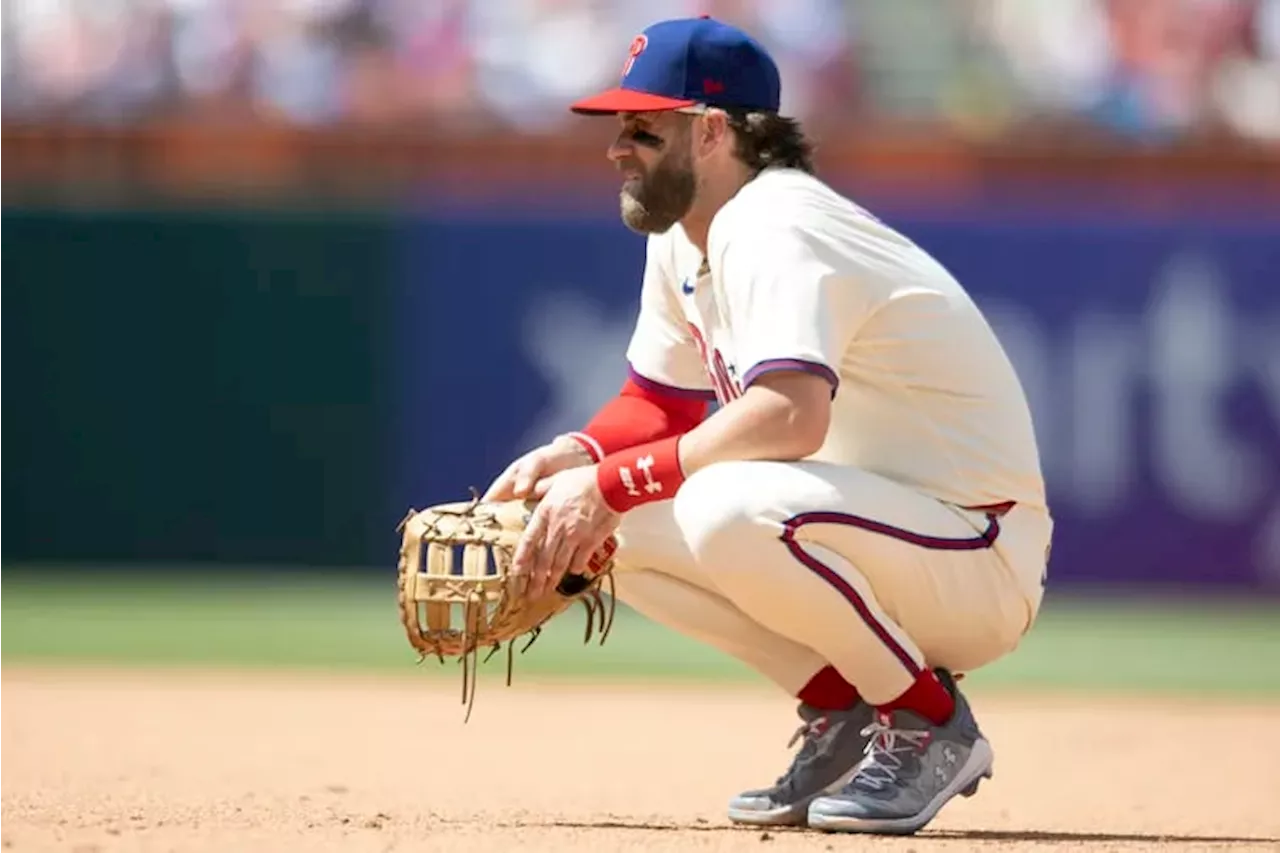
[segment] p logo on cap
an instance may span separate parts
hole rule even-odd
[[[628,56],[624,63],[622,70],[622,75],[624,79],[631,71],[634,65],[636,59],[644,50],[648,43],[647,35],[641,34],[635,37],[631,43],[628,52]]]

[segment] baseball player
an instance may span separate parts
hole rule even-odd
[[[617,596],[645,616],[745,661],[798,700],[803,743],[789,768],[773,785],[739,794],[729,804],[729,819],[748,825],[788,824],[855,832],[912,833],[925,826],[952,797],[972,794],[993,769],[993,753],[955,679],[1014,650],[1039,611],[1052,529],[1031,418],[1015,372],[987,322],[958,282],[920,247],[815,177],[808,143],[796,122],[781,115],[777,66],[758,42],[732,26],[705,17],[656,22],[630,43],[619,87],[571,105],[576,114],[613,116],[619,131],[607,154],[622,174],[621,215],[628,228],[648,236],[640,308],[628,351],[629,379],[580,432],[560,437],[513,462],[492,484],[485,499],[540,498],[514,561],[538,591],[583,568],[589,554],[613,534],[618,544]]]

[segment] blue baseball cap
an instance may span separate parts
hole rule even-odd
[[[775,62],[756,40],[733,26],[704,17],[668,20],[653,24],[633,39],[623,66],[620,86],[571,104],[571,112],[584,115],[600,115],[680,109],[698,104],[775,112],[780,106],[780,76]]]

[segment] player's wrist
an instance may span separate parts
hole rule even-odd
[[[686,478],[680,462],[679,446],[682,436],[672,436],[609,454],[600,461],[597,467],[597,485],[606,504],[616,512],[624,513],[640,505],[673,498]]]
[[[586,464],[598,463],[605,455],[602,447],[593,437],[581,432],[572,432],[559,435],[553,443],[559,450],[577,455]]]

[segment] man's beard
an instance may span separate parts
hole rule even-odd
[[[621,217],[627,227],[640,234],[664,233],[686,216],[693,204],[696,188],[696,179],[688,156],[678,159],[670,153],[657,163],[650,173],[627,181],[620,192]]]

